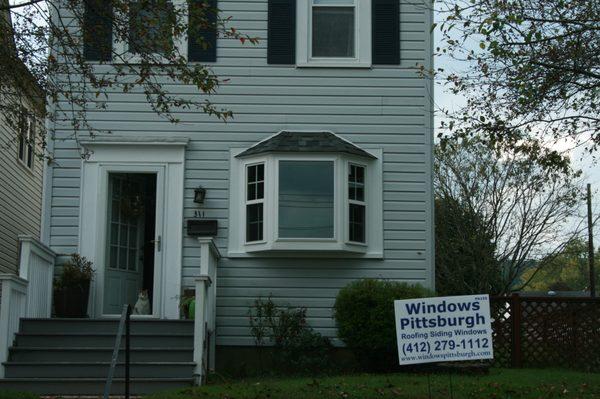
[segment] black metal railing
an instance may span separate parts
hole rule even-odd
[[[123,334],[123,330],[125,330],[125,376],[124,380],[125,386],[125,399],[129,399],[130,365],[130,329],[131,309],[131,305],[124,305],[121,315],[116,337],[115,343],[107,380],[105,386],[103,398],[108,399],[110,394],[112,382],[113,379],[118,358]]]

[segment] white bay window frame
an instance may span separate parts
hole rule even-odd
[[[377,159],[367,160],[361,157],[341,153],[331,154],[305,153],[278,153],[262,154],[240,159],[235,156],[247,149],[238,148],[230,151],[231,172],[230,181],[230,204],[228,257],[275,257],[288,256],[311,257],[350,257],[383,258],[383,226],[382,149],[368,150]],[[332,238],[285,238],[279,236],[279,161],[330,161],[334,163],[334,204],[333,209],[334,233]],[[247,166],[264,163],[263,241],[246,242]],[[350,202],[348,198],[349,187],[348,176],[350,165],[365,167],[365,209],[366,215],[365,242],[350,242],[349,237],[349,212]]]
[[[354,57],[312,57],[313,7],[348,7],[347,5],[341,4],[323,4],[315,5],[312,0],[297,0],[296,5],[297,9],[296,40],[296,67],[331,67],[370,68],[372,65],[372,41],[371,0],[354,0],[353,6],[355,11],[354,20],[354,38],[355,52]]]

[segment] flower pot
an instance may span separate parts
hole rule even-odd
[[[88,280],[87,284],[74,286],[56,288],[54,291],[54,304],[56,317],[71,318],[83,318],[87,317],[87,313],[90,284]]]

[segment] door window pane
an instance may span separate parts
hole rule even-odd
[[[330,57],[351,58],[355,57],[355,10],[354,6],[349,7],[329,6],[313,6],[312,13],[312,57]]]
[[[334,166],[332,161],[279,161],[279,237],[286,238],[333,238],[334,232]]]

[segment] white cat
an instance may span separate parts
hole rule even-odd
[[[150,304],[148,298],[148,291],[144,289],[140,291],[137,302],[136,303],[133,310],[133,314],[138,315],[149,315],[150,313]]]

